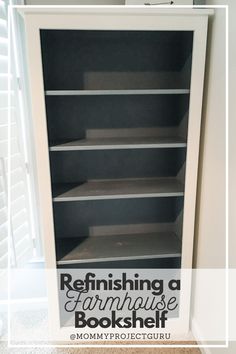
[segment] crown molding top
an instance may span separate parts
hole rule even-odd
[[[105,5],[89,6],[79,5],[75,6],[71,5],[67,6],[35,6],[29,5],[23,6],[12,6],[13,9],[16,9],[24,18],[26,15],[39,14],[53,14],[51,15],[60,14],[68,14],[72,15],[79,14],[90,14],[94,13],[99,14],[110,14],[137,15],[166,15],[199,16],[208,16],[214,14],[214,8],[202,7],[201,8],[192,6],[172,6],[170,9],[170,6],[129,6],[113,5],[109,6]]]

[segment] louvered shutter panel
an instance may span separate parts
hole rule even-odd
[[[7,252],[8,248],[7,235],[8,237],[7,228],[7,188],[6,181],[7,177],[6,170],[7,142],[7,116],[8,118],[7,109],[7,72],[8,68],[7,55],[7,29],[6,12],[5,5],[2,0],[0,3],[0,275],[6,271],[7,265]]]
[[[10,105],[11,117],[10,128],[11,132],[10,139],[10,150],[11,167],[10,171],[11,175],[11,181],[9,190],[11,195],[10,204],[11,211],[10,222],[11,226],[10,239],[12,252],[11,257],[12,264],[19,267],[24,265],[33,256],[32,237],[32,233],[30,227],[29,201],[28,197],[27,176],[27,171],[22,146],[22,137],[20,133],[20,117],[21,111],[19,105],[19,89],[17,83],[17,79],[14,68],[14,58],[11,58],[11,100]],[[0,157],[1,161],[0,178],[0,255],[0,267],[3,268],[7,265],[6,218],[7,214],[7,188],[6,184],[7,178],[8,136],[8,58],[7,19],[7,5],[6,1],[0,0],[0,87],[0,108],[1,112],[0,125]]]

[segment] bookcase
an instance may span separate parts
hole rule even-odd
[[[189,9],[125,8],[102,7],[81,7],[19,10],[24,17],[26,30],[30,82],[38,181],[39,205],[47,268],[191,268],[193,247],[201,114],[208,16],[212,14],[211,10]],[[189,296],[185,301],[185,326],[188,322]],[[57,288],[56,281],[51,286]]]

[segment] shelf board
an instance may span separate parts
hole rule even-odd
[[[131,137],[127,138],[125,137],[121,137],[117,138],[113,137],[114,138],[90,138],[72,141],[60,144],[55,144],[48,149],[51,151],[65,151],[88,150],[102,150],[125,149],[132,149],[155,148],[181,148],[186,147],[186,143],[184,139],[179,137]]]
[[[94,200],[115,199],[134,198],[157,197],[169,197],[184,196],[184,188],[182,183],[175,178],[167,178],[144,179],[106,180],[91,180],[72,188],[66,185],[64,187],[60,185],[58,190],[54,187],[54,195],[53,202],[68,202],[73,201]]]
[[[144,94],[149,95],[154,94],[158,95],[163,94],[189,94],[190,90],[188,89],[126,89],[124,90],[49,90],[45,91],[45,95],[50,96],[61,96],[92,95],[146,95]]]
[[[179,257],[181,256],[181,242],[174,232],[161,232],[159,233],[153,233],[118,235],[97,236],[87,237],[57,239],[57,264],[62,265],[80,263],[125,260],[130,260]]]

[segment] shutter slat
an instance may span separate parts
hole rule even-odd
[[[0,55],[2,55],[7,56],[8,54],[8,42],[7,38],[1,37],[0,38]]]
[[[23,195],[25,195],[25,186],[23,182],[21,181],[19,182],[13,186],[11,188],[11,200],[13,201],[17,199]]]
[[[16,212],[17,213],[23,209],[21,208],[25,208],[26,202],[25,196],[21,196],[21,197],[17,199],[11,203],[11,213],[13,216]]]
[[[8,87],[7,84],[8,81],[7,80],[8,76],[6,74],[8,71],[8,57],[6,56],[1,55],[0,58],[0,82],[1,80],[0,86],[0,90],[7,90]]]
[[[0,108],[0,126],[4,124],[8,124],[8,108],[6,107],[2,107],[4,108]],[[15,107],[11,107],[11,109],[9,106],[9,109],[11,114],[11,118],[13,121],[15,114]],[[0,78],[1,80],[1,76],[0,74]]]
[[[6,222],[7,222],[7,208],[5,207],[1,209],[0,210],[0,224],[2,224]]]
[[[4,238],[1,242],[0,240],[0,258],[3,257],[6,253],[8,249],[8,238]]]
[[[7,225],[5,224],[1,225],[0,226],[0,241],[1,243],[4,239],[8,239]]]
[[[11,160],[11,172],[20,167],[22,167],[22,158],[20,154],[18,153],[17,152],[14,156],[12,153]]]
[[[0,259],[0,269],[6,269],[8,264],[8,257],[7,250],[6,248],[6,252]]]
[[[20,240],[20,241],[15,244],[15,248],[16,254],[20,257],[28,247],[29,241],[29,236],[26,232],[26,234],[22,234]]]
[[[0,92],[0,108],[7,108],[8,106],[8,91],[6,90],[4,90]],[[10,106],[15,106],[15,99],[13,94],[11,90],[10,102]]]
[[[12,217],[12,225],[13,229],[17,229],[19,227],[27,221],[27,213],[26,209],[21,210],[19,213],[18,213]]]
[[[0,126],[0,140],[5,140],[8,135],[8,125],[4,125]],[[16,123],[12,123],[10,127],[11,133],[11,137],[13,138],[17,138],[17,128]]]
[[[15,244],[16,249],[20,243],[23,242],[22,240],[29,236],[29,231],[27,222],[23,223],[25,224],[20,225],[17,229],[13,231],[13,236]]]
[[[13,155],[19,153],[19,148],[17,139],[13,138],[11,142],[10,151],[11,155]],[[0,148],[1,156],[7,156],[8,154],[8,141],[6,140],[2,140],[4,141],[0,141]]]
[[[7,38],[7,21],[4,19],[0,18],[0,37],[5,38]]]
[[[11,170],[11,185],[13,186],[19,182],[19,181],[23,181],[24,179],[24,173],[22,168],[21,167],[17,167],[19,168],[13,170],[12,172]]]
[[[6,205],[6,197],[5,192],[1,192],[0,195],[0,209],[3,209]]]

